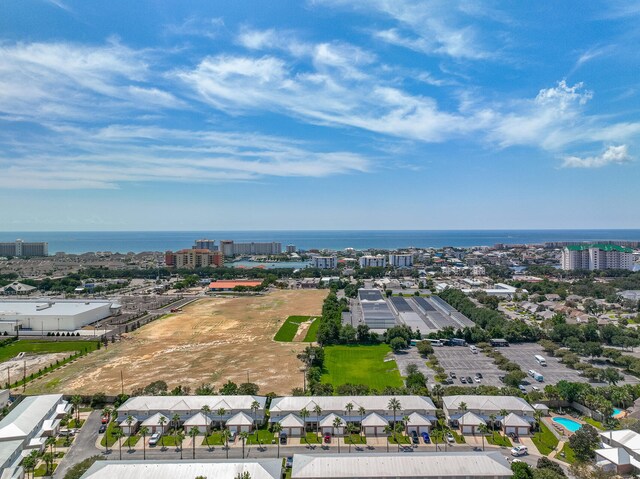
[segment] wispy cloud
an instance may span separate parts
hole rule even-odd
[[[613,164],[624,164],[633,161],[633,157],[629,154],[627,145],[620,145],[618,146],[609,146],[605,151],[598,155],[594,156],[581,157],[575,156],[567,156],[563,158],[562,168],[599,168]]]
[[[165,33],[172,35],[183,36],[198,36],[213,39],[219,37],[224,30],[225,26],[224,19],[219,17],[210,18],[188,17],[181,23],[170,24],[165,26]]]
[[[44,0],[45,2],[68,12],[73,12],[71,8],[64,1],[60,0]]]

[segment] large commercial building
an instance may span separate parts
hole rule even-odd
[[[48,256],[48,243],[44,242],[24,242],[18,238],[15,242],[8,242],[0,243],[0,256],[16,256],[20,257],[41,256]]]
[[[386,267],[386,258],[382,255],[373,256],[371,255],[367,255],[359,258],[359,263],[360,267]]]
[[[48,437],[53,437],[58,433],[60,426],[60,420],[71,410],[71,405],[63,399],[61,393],[51,395],[31,396],[24,399],[0,421],[0,474],[2,478],[18,479],[24,477],[24,472],[20,464],[24,456],[33,451],[42,451],[45,447],[45,442]]]
[[[220,240],[220,250],[225,257],[230,257],[248,255],[278,255],[282,253],[282,244],[278,242],[247,242],[243,243],[235,242],[232,240]]]
[[[413,254],[389,254],[389,265],[396,268],[407,267],[412,267],[413,263]]]
[[[320,269],[337,269],[337,256],[313,256],[312,263],[313,267]]]
[[[207,249],[184,249],[176,252],[167,251],[165,254],[165,263],[167,267],[182,268],[222,267],[224,263],[224,258],[222,252],[218,251],[211,251]]]
[[[562,270],[578,270],[582,269],[589,270],[624,269],[633,270],[633,250],[621,246],[608,244],[592,244],[590,245],[571,245],[564,248],[562,252],[561,264]]]
[[[16,329],[41,333],[61,331],[73,331],[100,320],[119,313],[120,305],[111,301],[103,300],[80,301],[76,300],[62,300],[45,298],[34,300],[16,300],[0,301],[0,333],[15,334]]]
[[[385,300],[380,290],[376,289],[366,289],[362,288],[358,290],[358,299],[363,321],[371,329],[377,332],[391,328],[397,325],[396,317],[391,310],[388,303]]]
[[[215,240],[207,239],[199,239],[194,242],[194,247],[193,245],[192,249],[200,250],[204,250],[217,251],[218,249]]]

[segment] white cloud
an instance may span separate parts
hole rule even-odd
[[[179,24],[170,24],[165,27],[165,32],[172,35],[181,36],[199,36],[211,39],[219,37],[225,26],[223,19],[218,17],[214,18],[209,18],[189,17]]]
[[[562,167],[569,168],[600,168],[612,164],[623,164],[633,161],[633,159],[629,153],[627,145],[621,145],[617,146],[609,146],[601,155],[585,157],[569,156],[564,157]]]

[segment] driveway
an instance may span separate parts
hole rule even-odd
[[[94,410],[90,414],[80,430],[68,451],[63,458],[53,475],[54,478],[63,478],[70,468],[74,465],[90,457],[100,454],[95,445],[98,436],[98,432],[101,422],[101,411]]]

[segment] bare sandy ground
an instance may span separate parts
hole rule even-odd
[[[11,382],[22,379],[25,374],[25,365],[27,377],[32,373],[36,373],[39,369],[43,369],[52,364],[57,360],[61,361],[65,358],[70,356],[71,352],[59,352],[61,353],[39,354],[26,354],[20,359],[13,359],[0,363],[0,384],[4,384],[9,378]]]
[[[280,290],[258,297],[220,298],[205,298],[185,307],[183,312],[156,321],[124,336],[123,340],[94,353],[31,383],[27,388],[28,393],[56,392],[90,394],[97,392],[116,394],[121,392],[121,372],[124,379],[124,391],[128,392],[157,380],[165,380],[171,389],[180,383],[193,389],[204,382],[219,386],[228,380],[240,383],[249,380],[258,384],[262,394],[272,391],[279,394],[290,393],[292,388],[302,386],[303,376],[299,370],[301,363],[295,356],[306,347],[307,343],[277,343],[272,339],[281,324],[289,315],[319,315],[327,290],[292,291]]]

